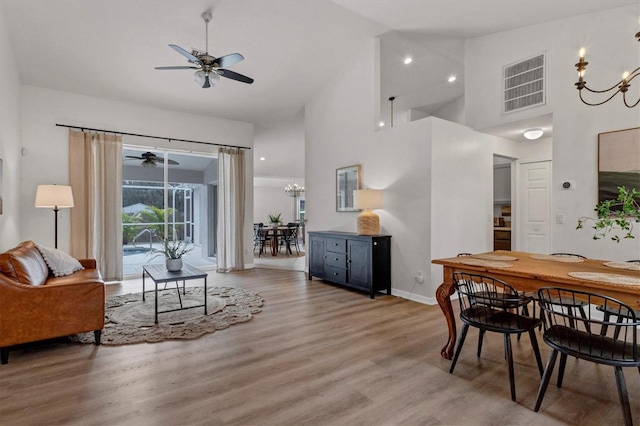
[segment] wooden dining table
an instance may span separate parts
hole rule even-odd
[[[606,260],[561,258],[548,255],[540,255],[531,253],[499,250],[475,255],[431,260],[433,264],[443,265],[443,282],[436,291],[436,298],[446,320],[449,333],[448,340],[441,350],[441,356],[447,359],[452,359],[457,333],[451,298],[455,290],[452,274],[457,271],[490,276],[505,281],[517,290],[532,293],[543,287],[558,287],[595,293],[612,297],[625,303],[634,309],[640,309],[640,270],[620,269],[626,267],[623,262],[611,262]]]
[[[278,252],[278,237],[285,236],[285,232],[286,232],[291,228],[284,226],[277,227],[264,227],[261,229],[266,230],[266,238],[271,240],[271,252],[272,256],[277,256]]]

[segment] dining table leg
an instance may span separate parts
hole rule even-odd
[[[278,246],[277,248],[278,233],[276,229],[274,229],[272,233],[272,239],[271,248],[272,256],[277,256]]]
[[[454,292],[455,288],[452,281],[450,283],[445,277],[445,282],[438,287],[436,291],[436,299],[445,317],[448,328],[448,340],[444,347],[441,350],[441,357],[451,360],[453,355],[457,334],[455,319],[450,297]]]

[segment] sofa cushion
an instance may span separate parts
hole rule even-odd
[[[58,277],[70,275],[77,271],[84,269],[80,262],[76,259],[62,251],[57,249],[36,245],[41,254],[52,273],[56,277]]]
[[[46,281],[49,275],[49,270],[44,260],[33,241],[24,241],[14,248],[0,254],[0,272],[12,279],[24,284],[38,286],[43,285]]]

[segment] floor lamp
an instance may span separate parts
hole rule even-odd
[[[57,250],[58,244],[58,212],[60,208],[69,208],[74,207],[74,204],[71,186],[53,184],[55,185],[38,185],[35,200],[35,207],[40,208],[52,208],[54,212],[55,218],[54,227],[55,225],[55,247]]]

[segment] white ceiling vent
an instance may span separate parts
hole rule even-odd
[[[511,112],[539,105],[545,104],[545,56],[542,54],[504,67],[504,94],[503,113]]]

